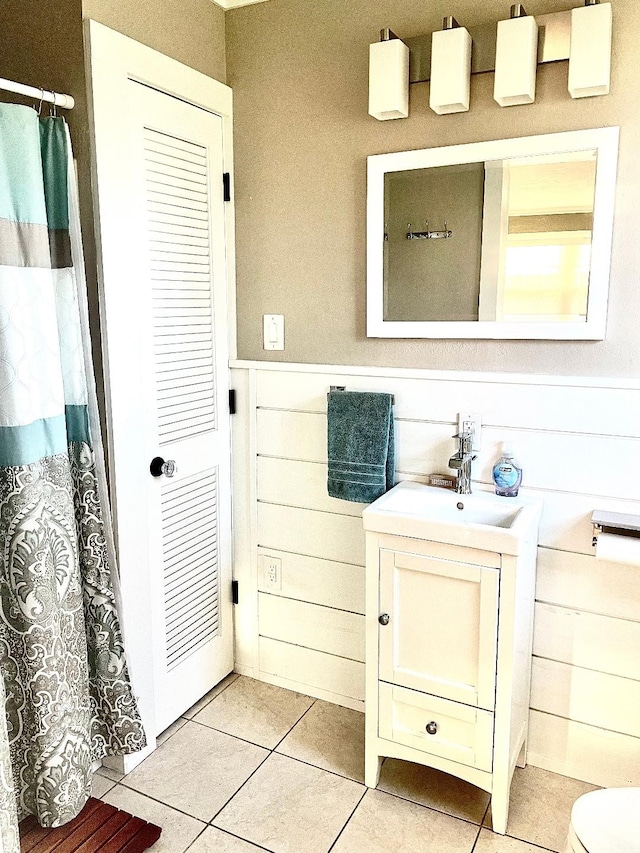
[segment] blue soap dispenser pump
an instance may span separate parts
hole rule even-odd
[[[513,449],[511,443],[504,443],[503,448],[502,455],[493,468],[493,478],[496,494],[500,496],[513,497],[517,496],[522,479],[522,470],[518,465],[514,457]]]

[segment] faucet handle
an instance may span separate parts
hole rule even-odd
[[[459,452],[467,454],[473,450],[474,430],[468,430],[457,433],[452,437],[458,440],[459,444]]]

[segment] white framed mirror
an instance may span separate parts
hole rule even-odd
[[[619,127],[609,127],[368,156],[367,235],[367,333],[368,337],[597,340],[605,338],[617,163]]]

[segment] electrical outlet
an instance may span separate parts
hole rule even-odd
[[[481,415],[476,413],[459,413],[458,418],[458,432],[473,431],[473,438],[472,449],[476,452],[480,450],[481,436],[481,430],[482,422]]]
[[[281,590],[281,559],[273,556],[260,554],[261,584],[261,588],[270,590]]]

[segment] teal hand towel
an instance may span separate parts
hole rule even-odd
[[[328,494],[333,497],[356,502],[369,503],[379,497],[394,485],[394,464],[395,460],[393,406],[392,395],[387,393],[331,391],[328,396]]]

